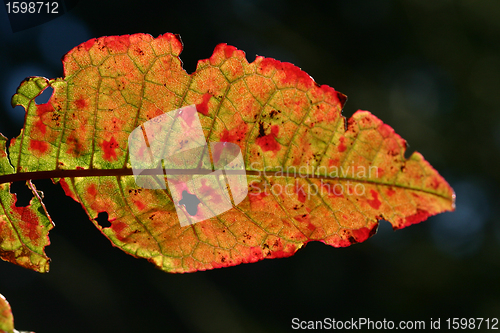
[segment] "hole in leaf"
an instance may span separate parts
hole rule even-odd
[[[410,146],[407,142],[406,145],[406,149],[404,155],[405,159],[409,159],[411,155],[415,152],[415,150],[410,148]]]
[[[107,212],[100,212],[95,220],[102,228],[107,228],[111,226],[111,224],[109,221],[109,217]]]
[[[184,190],[182,193],[182,198],[179,202],[179,204],[184,205],[188,213],[192,216],[196,215],[198,211],[198,206],[201,202],[197,197],[196,195],[191,194]]]
[[[19,136],[21,129],[23,128],[25,111],[22,106],[15,106],[14,108],[10,109],[10,113],[9,117],[5,117],[3,112],[2,120],[0,124],[0,132],[6,137],[10,139]]]
[[[27,185],[25,181],[18,181],[12,183],[10,190],[11,193],[15,193],[17,198],[15,205],[17,207],[24,207],[28,206],[30,202],[33,197],[33,193],[32,192]]]
[[[12,166],[12,162],[10,158],[10,149],[12,138],[9,138],[6,143],[6,148],[5,153],[6,151],[8,161],[11,166]]]
[[[50,99],[53,93],[53,90],[55,90],[51,87],[47,87],[40,95],[35,98],[35,101],[38,105],[47,103]]]

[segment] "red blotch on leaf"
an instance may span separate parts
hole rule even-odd
[[[208,115],[208,103],[212,95],[208,93],[205,93],[203,96],[202,102],[200,104],[196,104],[196,107],[197,111],[206,116]]]
[[[96,39],[94,38],[95,39],[91,39],[84,43],[84,48],[85,46],[86,51],[89,51],[95,43]]]
[[[43,121],[43,118],[45,114],[49,112],[53,112],[53,107],[50,103],[47,103],[43,104],[37,105],[37,114],[39,118],[35,124],[35,128],[42,134],[46,134],[46,126]]]
[[[104,154],[103,158],[108,161],[118,160],[117,159],[117,155],[115,149],[119,147],[118,143],[113,136],[109,141],[103,140],[101,144],[101,147],[104,153]]]
[[[11,209],[17,213],[20,217],[20,221],[19,225],[24,235],[26,235],[32,242],[37,243],[41,237],[41,233],[38,227],[40,222],[38,218],[34,212],[28,207],[16,207],[15,203],[11,205]]]
[[[143,202],[139,201],[134,201],[135,206],[140,210],[143,210],[146,206]]]
[[[329,167],[336,166],[340,165],[339,164],[339,159],[337,158],[333,159],[329,159]]]
[[[216,145],[212,152],[212,155],[214,163],[217,163],[219,161],[220,157],[221,154],[224,148],[224,146],[219,144],[217,145]]]
[[[181,111],[183,112],[178,115],[186,122],[186,123],[190,128],[192,125],[192,123],[195,119],[195,112],[192,108],[188,108],[184,110]]]
[[[257,203],[261,201],[263,201],[261,200],[269,195],[263,188],[262,190],[257,193],[249,193],[249,196],[248,196],[251,203]]]
[[[37,115],[40,116],[41,116],[48,112],[52,112],[54,110],[52,105],[49,101],[48,103],[37,105]]]
[[[59,182],[61,187],[67,196],[70,196],[71,194],[71,192],[69,186],[65,180],[66,179],[60,179],[60,181]]]
[[[378,193],[376,191],[372,190],[370,190],[371,196],[372,194],[373,199],[367,201],[371,207],[375,209],[379,209],[381,203],[378,197]]]
[[[43,136],[46,132],[46,126],[42,121],[40,118],[35,124],[35,127]]]
[[[66,195],[72,198],[76,201],[78,201],[78,199],[77,197],[71,190],[68,183],[67,183],[65,179],[60,179],[59,183],[61,186]]]
[[[127,237],[122,235],[123,231],[125,230],[127,226],[125,223],[117,221],[113,221],[111,225],[111,228],[114,232],[116,236],[116,238],[122,242],[125,242],[127,239]]]
[[[282,258],[290,257],[290,256],[294,255],[296,251],[294,250],[287,252],[286,250],[282,250],[272,251],[266,256],[267,259]]]
[[[211,262],[212,267],[215,268],[223,268],[227,267],[232,266],[235,264],[230,260],[229,260],[224,257],[220,259],[220,262],[216,261]]]
[[[284,73],[285,75],[281,80],[281,84],[289,84],[294,85],[298,82],[308,88],[312,87],[314,83],[313,79],[309,75],[303,71],[298,67],[290,63],[286,62],[281,62],[271,58],[264,58],[260,64],[260,68],[263,72],[267,72],[271,71],[275,69]]]
[[[432,188],[436,190],[439,186],[440,185],[440,181],[437,177],[433,177],[431,182],[430,185]]]
[[[48,151],[49,147],[47,143],[42,141],[36,140],[31,140],[29,145],[30,149],[38,152],[42,154],[46,153]]]
[[[225,45],[224,51],[226,59],[227,58],[228,58],[232,57],[233,53],[237,50],[236,47],[227,45]]]
[[[297,181],[296,180],[295,189],[295,193],[297,194],[298,198],[299,201],[303,203],[306,201],[306,195],[305,191],[304,186],[299,186]]]
[[[121,36],[113,36],[105,37],[105,43],[109,50],[116,54],[119,53],[126,53],[130,45],[130,35],[125,35]]]
[[[94,184],[92,184],[88,187],[87,191],[89,195],[90,194],[93,197],[95,197],[97,193],[97,192],[96,188]]]
[[[239,148],[232,145],[227,145],[223,143],[219,142],[212,151],[212,155],[214,163],[218,163],[218,162],[223,151],[227,151],[225,152],[232,155],[230,156],[236,157],[239,153],[240,155],[240,150]]]
[[[277,136],[279,132],[279,128],[276,124],[271,127],[271,133],[267,135],[265,135],[256,139],[256,143],[261,147],[264,152],[271,151],[276,152],[278,151],[282,148],[276,140]]]
[[[81,98],[77,100],[76,99],[75,104],[76,108],[80,110],[81,109],[85,108],[87,105],[87,101],[86,103],[85,99]]]
[[[416,210],[418,211],[414,214],[405,218],[404,222],[401,226],[400,228],[402,228],[415,224],[419,223],[425,220],[430,216],[432,215],[427,212],[427,211],[419,209]]]
[[[339,139],[340,143],[338,147],[338,151],[340,152],[344,152],[346,149],[346,145],[344,143],[345,139],[344,137],[340,137]]]
[[[265,247],[267,245],[269,252],[266,253],[266,258],[270,259],[275,258],[280,258],[292,256],[296,251],[296,247],[292,244],[288,244],[284,246],[281,239],[277,239],[271,244],[264,244]]]
[[[67,142],[66,142],[68,146],[67,153],[72,155],[76,157],[78,157],[82,155],[84,151],[84,148],[80,141],[76,138],[74,134],[72,134],[68,137]]]
[[[309,214],[304,214],[302,215],[297,215],[293,217],[296,221],[300,222],[300,224],[304,226],[310,231],[313,231],[317,228],[310,222],[310,218]]]
[[[378,224],[375,224],[371,229],[364,227],[356,230],[352,230],[352,232],[353,236],[358,243],[363,242],[376,233]]]
[[[249,253],[246,258],[242,258],[242,262],[247,263],[252,263],[263,259],[264,257],[262,250],[262,248],[258,247],[251,247]]]
[[[382,124],[378,129],[379,133],[384,137],[382,138],[386,138],[388,137],[394,133],[394,131],[390,126],[386,124]]]
[[[207,181],[204,179],[203,178],[201,187],[198,192],[204,196],[211,196],[211,201],[214,202],[218,203],[222,202],[222,199],[220,195],[209,185],[207,185]]]
[[[242,122],[239,126],[235,128],[230,131],[226,129],[225,128],[220,138],[220,142],[227,142],[238,143],[242,141],[245,137],[247,133],[248,129],[248,125],[246,123]]]
[[[189,191],[185,182],[178,180],[177,180],[173,178],[169,178],[169,183],[173,185],[175,189],[175,191],[180,195],[185,189],[189,194]]]
[[[377,167],[376,170],[376,174],[377,178],[382,178],[384,174],[384,169],[383,169],[379,167]]]
[[[281,62],[272,58],[265,58],[261,61],[260,66],[260,68],[264,71],[272,70],[275,69],[279,69],[281,66]]]
[[[351,245],[356,242],[353,236],[351,239],[343,239],[338,236],[339,235],[335,235],[331,238],[334,240],[329,240],[330,244],[331,244],[336,247],[347,247]],[[327,242],[324,240],[322,240],[323,243]]]
[[[321,186],[323,190],[326,190],[329,195],[329,197],[339,197],[343,198],[343,189],[341,185],[340,184],[322,183],[321,182]]]
[[[388,196],[391,196],[395,194],[396,192],[394,189],[390,188],[389,188],[386,193]]]

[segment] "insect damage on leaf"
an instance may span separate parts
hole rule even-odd
[[[39,194],[22,213],[11,208],[14,199],[8,191],[12,181],[48,178],[60,183],[65,193],[81,204],[91,220],[113,244],[131,255],[148,259],[167,272],[190,272],[290,256],[310,241],[319,241],[337,248],[364,241],[376,232],[379,219],[389,220],[395,230],[420,222],[431,216],[454,208],[454,192],[448,184],[418,152],[404,158],[406,143],[393,129],[367,111],[357,111],[347,122],[341,114],[347,96],[326,85],[319,85],[306,73],[292,64],[259,56],[249,64],[244,52],[226,44],[218,45],[209,59],[199,60],[195,73],[187,74],[179,57],[183,47],[178,35],[166,34],[155,38],[145,34],[95,38],[76,47],[63,57],[64,78],[52,79],[33,77],[22,82],[11,102],[26,109],[26,121],[22,132],[9,145],[10,164],[4,149],[0,149],[0,198],[3,209],[0,213],[0,254],[3,259],[18,258],[28,267],[45,267],[43,250],[51,224]],[[190,155],[181,150],[191,144],[188,133],[180,130],[176,143],[181,155],[163,156],[165,137],[146,128],[168,113],[178,110],[194,111],[183,116],[187,127],[199,120],[199,132],[210,154],[199,151]],[[222,148],[225,143],[234,145],[241,157],[246,186],[244,190],[230,182],[231,173],[215,164],[229,161]],[[146,174],[135,174],[132,163],[137,156],[157,163],[141,169]],[[34,99],[48,87],[54,88],[48,103],[37,105]],[[130,134],[137,132],[138,146],[129,146]],[[107,213],[107,224],[98,223],[98,215]],[[181,216],[196,223],[182,225]],[[202,178],[219,170],[217,176]],[[179,169],[190,172],[182,174],[174,173]]]

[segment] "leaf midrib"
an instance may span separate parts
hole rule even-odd
[[[35,171],[31,172],[21,172],[10,174],[0,176],[0,184],[22,181],[42,179],[67,178],[95,177],[116,176],[134,176],[133,170],[129,168],[121,168],[119,169],[92,169],[70,170]],[[369,180],[345,177],[333,177],[320,175],[289,173],[280,171],[274,172],[267,171],[264,173],[268,176],[294,178],[312,178],[328,180],[347,181],[351,181],[361,183],[394,187],[409,190],[417,191],[437,196],[447,200],[452,200],[452,198],[440,193],[420,188],[415,188],[398,184],[382,182],[381,181]],[[147,175],[204,175],[214,172],[210,169],[166,169],[160,174],[157,169],[145,169],[142,174]],[[255,176],[261,176],[264,171],[252,170],[225,170],[225,174],[243,174]]]

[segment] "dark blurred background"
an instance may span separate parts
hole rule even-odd
[[[208,58],[218,43],[225,42],[245,51],[250,62],[257,54],[294,63],[308,73],[320,84],[327,84],[349,96],[343,114],[348,118],[358,109],[369,110],[396,130],[410,145],[409,151],[418,150],[450,183],[457,194],[456,211],[430,218],[425,222],[394,233],[387,222],[381,223],[378,234],[366,242],[341,249],[312,242],[292,257],[191,274],[166,274],[145,261],[131,257],[115,248],[90,222],[80,206],[49,181],[34,181],[45,193],[45,203],[56,225],[50,235],[52,243],[46,250],[52,261],[50,274],[38,274],[5,262],[0,262],[0,291],[12,305],[17,329],[45,332],[283,332],[291,330],[292,318],[319,320],[328,317],[343,320],[364,317],[374,320],[426,320],[453,317],[500,317],[500,239],[499,208],[500,156],[500,2],[491,0],[435,0],[249,1],[115,1],[81,1],[66,14],[39,26],[13,33],[4,9],[0,10],[0,131],[10,138],[18,135],[23,121],[23,109],[11,109],[10,99],[25,76],[62,77],[61,57],[72,48],[93,37],[144,32],[156,36],[168,32],[180,34],[185,45],[181,58],[187,71],[194,72],[198,59]]]

